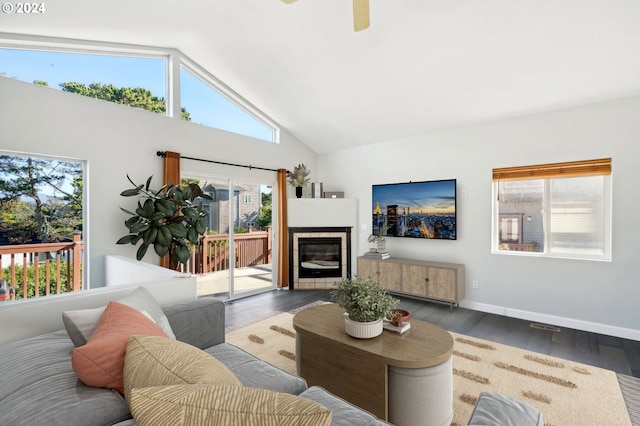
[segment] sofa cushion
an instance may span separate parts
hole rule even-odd
[[[63,312],[62,317],[64,325],[68,333],[70,338],[76,347],[84,345],[88,340],[94,331],[104,311],[105,306],[99,308],[68,311]],[[148,290],[143,287],[139,287],[127,296],[118,300],[119,303],[132,307],[145,314],[163,329],[169,338],[175,338],[171,327],[162,309]]]
[[[354,425],[363,426],[389,426],[390,424],[378,418],[372,414],[332,394],[321,387],[317,386],[312,386],[297,396],[309,399],[319,403],[332,411],[332,419],[331,426],[350,426]]]
[[[89,386],[109,388],[117,390],[120,394],[124,394],[123,383],[123,373],[125,352],[129,336],[134,334],[145,335],[153,335],[167,337],[165,332],[155,323],[142,313],[131,307],[115,302],[109,302],[94,332],[85,345],[75,348],[72,352],[71,360],[73,369],[82,382]]]
[[[183,341],[199,348],[204,349],[224,342],[225,332],[225,306],[223,302],[211,296],[204,296],[192,301],[163,307],[163,311],[167,317],[177,340]]]
[[[544,424],[542,413],[532,406],[522,401],[517,400],[501,394],[492,392],[481,392],[470,418],[468,422],[469,425],[488,425],[513,426],[543,426]]]
[[[289,425],[293,426],[304,425],[331,425],[332,412],[316,402],[288,394],[269,391],[261,389],[233,386],[199,385],[174,385],[133,389],[130,403],[131,410],[137,426],[180,425],[195,425],[199,426],[214,425]]]
[[[158,336],[140,336],[134,335],[129,337],[124,363],[124,383],[125,399],[130,402],[130,394],[132,389],[145,387],[180,384],[213,384],[242,386],[234,374],[222,363],[202,350],[185,343]]]
[[[307,383],[303,378],[291,374],[255,357],[241,349],[233,345],[226,343],[222,343],[206,349],[205,351],[223,363],[231,370],[244,386],[259,388],[279,392],[284,392],[296,395],[307,389]]]
[[[0,425],[44,425],[55,426],[62,425],[87,426],[112,425],[130,418],[130,412],[123,398],[116,392],[107,389],[88,387],[81,383],[71,367],[71,352],[74,347],[65,330],[41,335],[27,339],[0,345],[0,357],[3,361],[2,377],[0,381]]]

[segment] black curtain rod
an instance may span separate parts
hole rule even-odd
[[[225,162],[197,158],[184,156],[180,156],[180,158],[185,159],[204,162],[212,163],[231,166],[252,169],[263,170],[277,172],[279,171],[277,169],[273,169],[253,166],[251,165],[244,165]],[[157,151],[157,156],[162,157],[166,157],[166,152],[162,151]]]

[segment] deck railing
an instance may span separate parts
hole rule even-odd
[[[193,252],[190,262],[187,266],[186,271],[197,274],[202,274],[230,269],[230,265],[229,234],[221,234],[219,235],[206,235],[201,237],[201,244],[199,250]],[[237,268],[271,263],[272,247],[271,230],[265,231],[251,232],[239,234],[235,234],[233,239],[235,256],[234,267]]]
[[[82,266],[84,251],[84,244],[79,233],[74,235],[73,242],[14,245],[0,246],[0,270],[11,291],[9,299],[15,300],[17,294],[23,299],[83,290]],[[182,268],[183,272],[202,274],[230,269],[229,234],[202,236],[199,250],[194,251],[186,267]],[[272,246],[271,229],[266,231],[252,232],[234,235],[235,268],[266,264],[270,264],[272,259]],[[33,292],[29,294],[32,286]]]
[[[18,288],[22,290],[20,298],[25,299],[32,297],[47,296],[51,294],[59,294],[71,291],[79,291],[83,289],[82,268],[84,245],[80,233],[75,233],[71,242],[10,245],[0,246],[0,270],[10,290],[10,299],[15,300]],[[44,287],[41,295],[41,281],[45,282]],[[30,285],[33,286],[33,294],[29,294]],[[66,280],[66,284],[62,286],[63,276]],[[33,274],[29,273],[33,269]]]

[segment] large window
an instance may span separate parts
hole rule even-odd
[[[561,163],[500,169],[494,169],[493,253],[502,253],[599,260],[611,260],[611,159]]]
[[[214,88],[212,83],[203,76],[199,77],[194,73],[183,66],[180,70],[180,89],[182,109],[188,111],[192,122],[248,136],[267,141],[275,141],[274,128],[267,125],[227,98]]]
[[[166,115],[166,80],[167,58],[162,58],[97,54],[15,49],[0,49],[0,71],[4,76],[69,92],[143,109]]]
[[[143,109],[211,127],[271,142],[278,142],[279,130],[275,123],[209,73],[175,50],[103,43],[98,44],[43,38],[37,41],[0,39],[0,75],[69,92]]]
[[[0,152],[0,271],[3,281],[0,296],[17,300],[81,290],[84,286],[84,276],[86,272],[83,231],[83,224],[86,213],[84,191],[85,165],[83,161],[5,152]]]

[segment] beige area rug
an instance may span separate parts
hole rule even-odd
[[[454,425],[466,425],[478,395],[481,391],[492,391],[501,393],[529,403],[542,411],[546,426],[577,425],[631,425],[615,372],[535,353],[462,335],[451,333],[454,338],[454,356],[453,360],[454,376]],[[282,313],[231,332],[226,335],[227,342],[233,344],[278,367],[295,375],[295,334],[292,324],[293,313]]]

